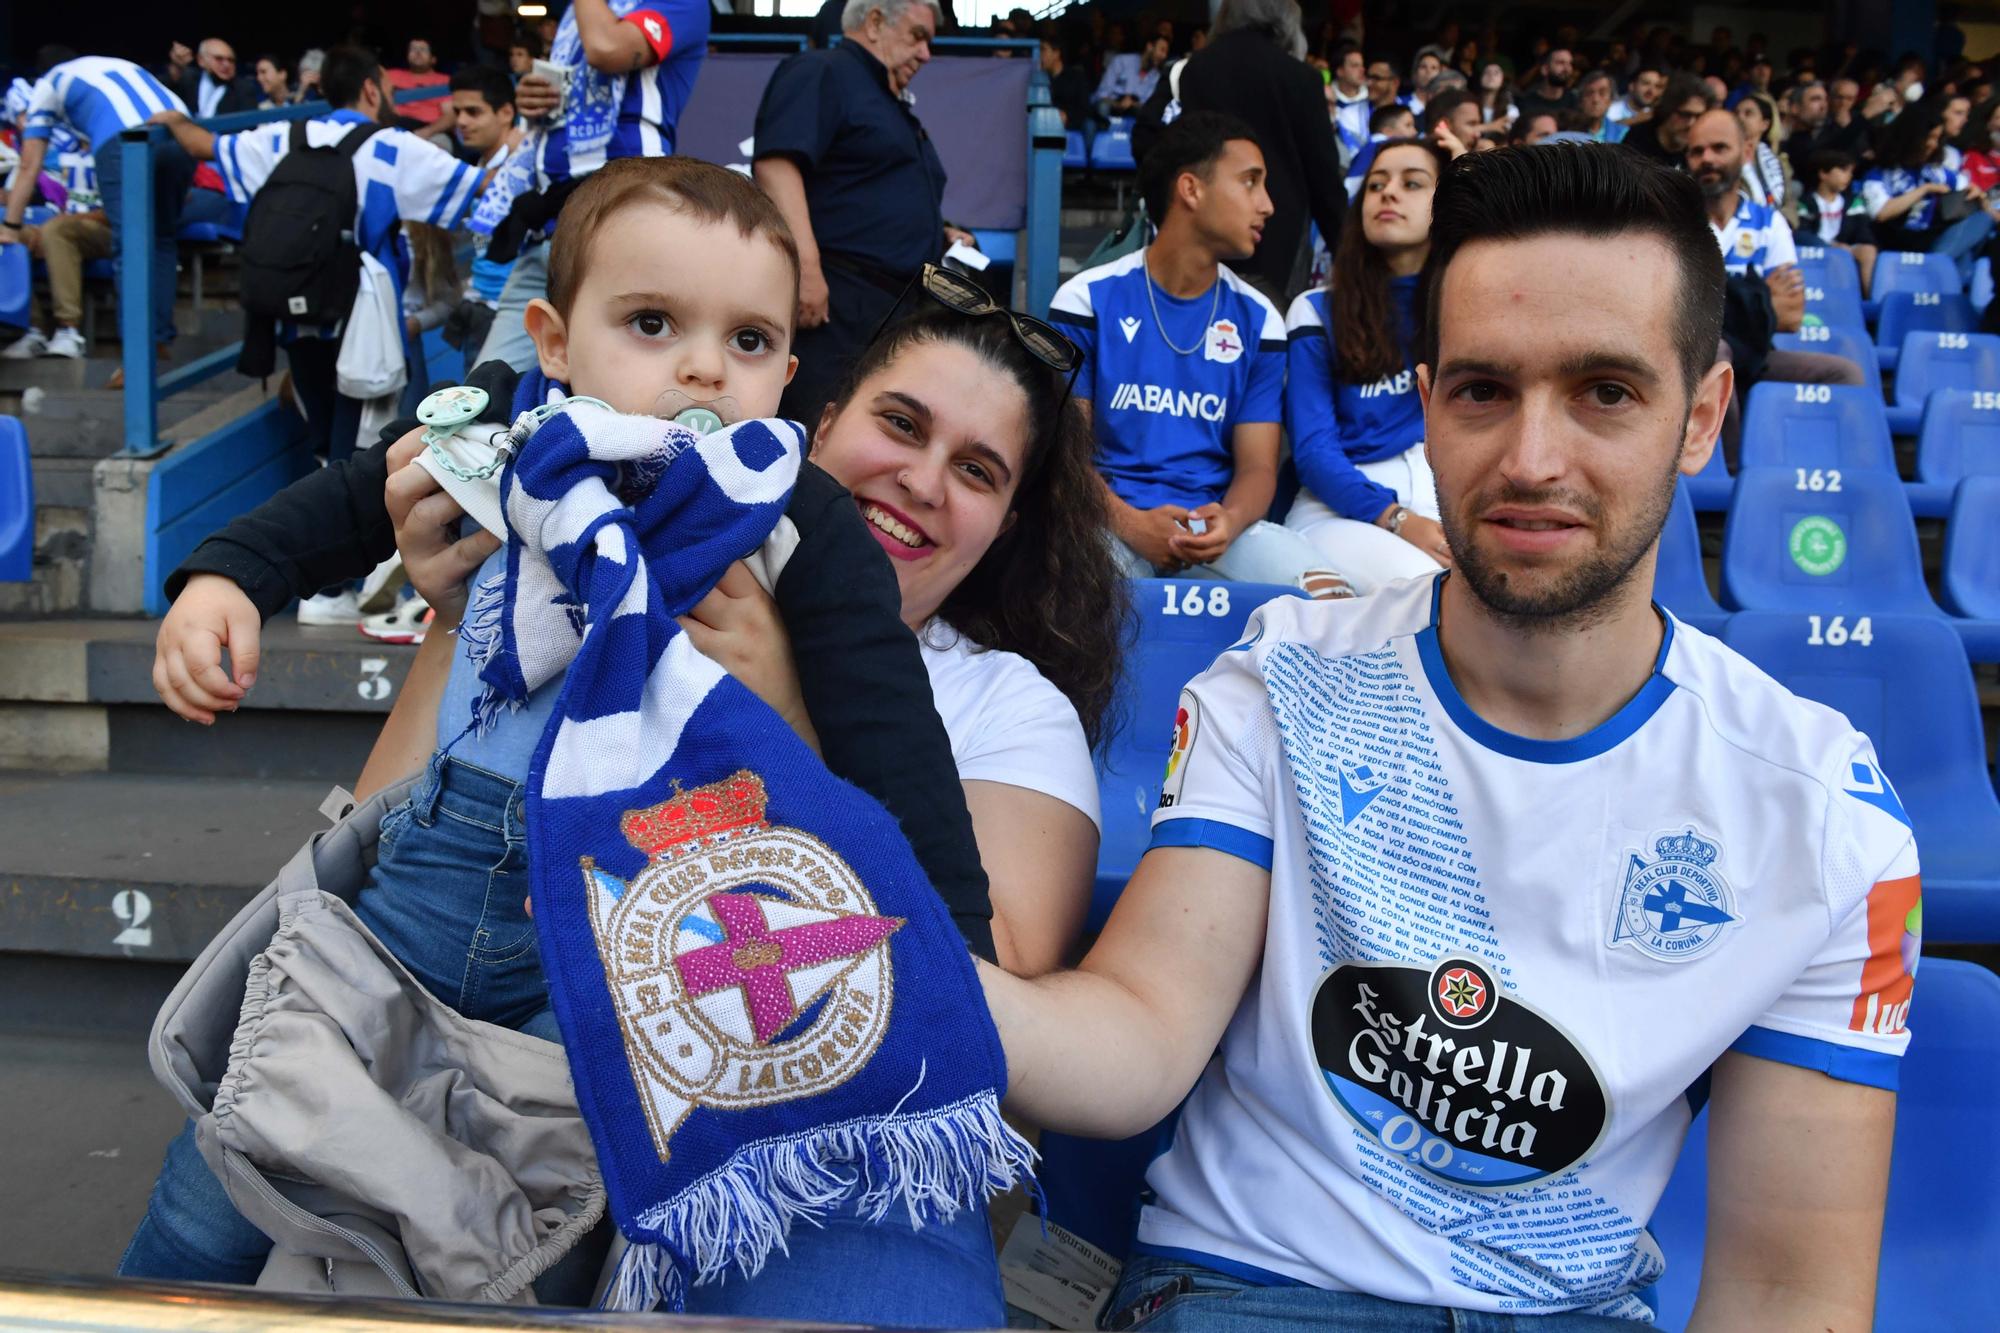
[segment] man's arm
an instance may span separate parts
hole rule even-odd
[[[753,164],[753,177],[777,207],[791,229],[798,248],[801,267],[799,325],[808,328],[824,324],[828,317],[829,291],[821,265],[820,254],[812,228],[802,172],[796,162],[785,156],[758,157]]]
[[[27,140],[22,144],[13,186],[7,194],[4,215],[0,215],[0,222],[8,233],[0,236],[0,242],[18,242],[20,224],[35,189],[47,152],[48,138],[38,137]]]
[[[1192,564],[1205,564],[1220,557],[1245,530],[1268,514],[1275,492],[1280,446],[1280,425],[1276,422],[1245,422],[1232,427],[1233,476],[1222,500],[1191,510],[1191,516],[1203,520],[1207,528],[1202,534],[1182,533],[1171,538],[1174,554]]]
[[[1096,944],[1078,969],[1027,981],[983,964],[978,969],[1005,1052],[1009,1075],[1006,1105],[1042,1127],[1091,1137],[1120,1138],[1140,1132],[1169,1113],[1198,1081],[1257,969],[1263,953],[1270,872],[1238,857],[1206,848],[1166,847],[1147,852]]]
[[[665,19],[649,11],[637,11],[629,22],[613,15],[606,0],[574,0],[578,31],[587,63],[593,68],[608,74],[626,74],[657,64],[672,45],[672,36]],[[645,30],[641,24],[650,19],[652,32]]]
[[[1895,1113],[1894,1092],[1836,1080],[1818,1072],[1732,1051],[1713,1070],[1710,1109],[1707,1234],[1701,1285],[1690,1331],[1756,1328],[1833,1330],[1837,1333],[1871,1328]]]
[[[192,120],[183,112],[169,109],[154,113],[150,122],[164,126],[179,145],[196,161],[214,161],[216,156],[216,136]]]

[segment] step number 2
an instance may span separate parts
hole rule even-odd
[[[1818,615],[1808,615],[1809,631],[1808,646],[1842,646],[1850,642],[1866,647],[1872,645],[1872,625],[1870,616],[1859,617],[1850,628],[1841,614],[1824,619]]]
[[[111,905],[114,917],[125,927],[111,942],[114,946],[128,948],[151,948],[153,941],[153,931],[148,923],[152,914],[152,906],[149,896],[141,890],[125,889],[114,894]]]
[[[1182,588],[1170,583],[1165,586],[1164,613],[1168,615],[1221,616],[1229,613],[1230,601],[1228,589],[1219,586],[1208,588],[1205,599],[1201,587],[1190,585]]]

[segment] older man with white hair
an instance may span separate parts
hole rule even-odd
[[[207,37],[198,44],[195,65],[184,73],[182,85],[176,90],[196,117],[208,118],[256,108],[256,94],[248,80],[239,76],[236,52],[229,42],[219,37]]]
[[[798,241],[802,266],[798,331],[793,347],[800,366],[782,401],[783,416],[813,423],[840,379],[922,264],[939,258],[947,233],[941,210],[946,174],[935,147],[916,113],[909,85],[931,55],[931,44],[943,15],[937,0],[848,0],[842,15],[843,42],[831,49],[800,52],[780,65],[767,84],[756,119],[754,176],[784,215]]]

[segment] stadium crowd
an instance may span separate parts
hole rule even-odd
[[[909,89],[949,19],[931,0],[830,0],[821,21],[846,39],[787,58],[762,94],[749,179],[672,156],[710,38],[703,0],[578,0],[537,32],[506,32],[449,74],[421,36],[396,68],[352,41],[239,70],[228,40],[175,43],[162,67],[50,48],[5,99],[15,164],[0,233],[48,265],[49,315],[0,357],[82,356],[83,264],[121,248],[117,133],[155,122],[154,338],[171,343],[175,236],[185,219],[244,209],[245,370],[271,371],[281,348],[323,468],[209,538],[171,577],[154,683],[182,717],[213,725],[254,689],[262,624],[298,597],[305,623],[355,624],[370,573],[396,559],[414,591],[371,631],[424,645],[356,795],[422,774],[389,810],[353,914],[443,1007],[498,1027],[563,1041],[527,901],[538,744],[562,724],[559,675],[492,716],[489,625],[520,576],[520,544],[467,520],[468,492],[409,462],[431,443],[418,338],[443,325],[490,420],[586,400],[610,413],[802,422],[811,459],[786,511],[803,545],[773,582],[741,566],[676,612],[685,634],[902,824],[975,955],[1011,1073],[1010,1107],[1035,1126],[1116,1139],[1180,1112],[1105,1327],[1611,1328],[1639,1318],[1661,1262],[1643,1228],[1688,1123],[1682,1091],[1713,1074],[1711,1152],[1754,1171],[1716,1185],[1703,1312],[1713,1327],[1866,1325],[1908,985],[1901,921],[1916,902],[1916,848],[1862,736],[1650,606],[1650,565],[1674,479],[1737,444],[1739,405],[1757,380],[1860,384],[1851,361],[1776,345],[1806,320],[1799,245],[1849,250],[1866,285],[1883,252],[1936,252],[1969,275],[2000,218],[2000,95],[1946,26],[1930,54],[1798,48],[1637,23],[1610,40],[1448,23],[1429,33],[1306,24],[1296,0],[1224,0],[1208,25],[1012,13],[991,31],[1038,39],[1051,102],[1074,133],[1132,133],[1142,218],[1062,284],[1049,311],[1011,312],[943,259],[974,238],[944,217],[945,171]],[[1129,580],[1158,575],[1289,586],[1338,610],[1281,601],[1185,693],[1151,852],[1088,955],[1078,954],[1102,819],[1091,754],[1113,727]],[[844,1200],[751,1275],[687,1289],[686,1310],[922,1326],[998,1326],[1009,1319],[982,1209],[876,1210]],[[272,1249],[191,1124],[173,1146],[123,1272],[252,1283]],[[352,243],[329,261],[259,227],[315,190],[335,198]],[[1396,831],[1353,835],[1390,770],[1440,773],[1401,795]],[[329,115],[217,135],[203,119],[319,98]],[[370,382],[349,367],[370,289],[393,311]],[[586,1300],[599,1263],[561,1263],[536,1279],[544,1300]],[[1582,916],[1564,890],[1603,841],[1618,866]],[[1659,775],[1700,772],[1700,800]]]

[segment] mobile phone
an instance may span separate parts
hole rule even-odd
[[[1181,521],[1184,528],[1192,535],[1204,535],[1207,529],[1206,520],[1198,517],[1191,516]]]

